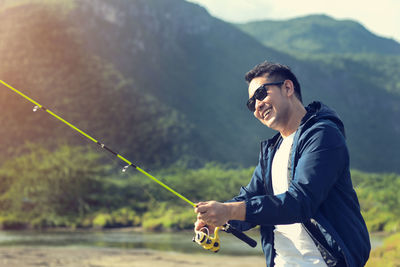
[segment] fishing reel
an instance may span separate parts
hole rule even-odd
[[[257,246],[257,242],[242,232],[236,229],[229,224],[226,224],[221,227],[216,227],[214,231],[214,236],[210,236],[208,227],[201,228],[200,231],[195,231],[195,235],[192,240],[204,248],[204,249],[209,250],[215,253],[219,251],[220,247],[219,231],[221,230],[227,233],[231,233],[236,237],[246,243],[253,248]]]
[[[221,227],[216,227],[214,231],[214,236],[210,236],[208,227],[204,227],[199,230],[201,231],[195,231],[195,236],[194,236],[192,241],[195,242],[204,248],[204,249],[209,250],[215,253],[219,251],[220,247],[219,230],[220,232]]]

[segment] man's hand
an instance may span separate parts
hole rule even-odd
[[[195,229],[198,230],[207,225],[208,225],[211,233],[211,227],[215,227],[222,226],[230,220],[245,220],[245,202],[240,202],[222,203],[214,201],[209,201],[207,202],[201,202],[196,204],[195,211],[198,215],[197,216],[197,220]]]
[[[194,225],[195,225],[195,226],[194,230],[196,231],[200,231],[201,229],[205,227],[208,228],[209,234],[212,234],[214,231],[216,227],[211,225],[207,225],[204,221],[200,220],[197,220]]]

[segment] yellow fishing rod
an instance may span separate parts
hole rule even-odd
[[[122,171],[125,172],[131,166],[164,188],[191,205],[193,207],[197,207],[194,203],[159,180],[150,174],[134,164],[116,152],[115,152],[105,145],[89,135],[72,124],[62,118],[50,110],[29,97],[20,91],[14,88],[10,85],[1,80],[0,79],[0,83],[7,87],[27,100],[35,105],[33,109],[34,112],[41,109],[70,127],[88,139],[92,141],[101,147],[117,157],[126,163],[127,165],[123,167]],[[231,233],[251,246],[254,247],[256,246],[256,242],[241,232],[235,229],[228,224],[223,227],[217,227],[214,234],[214,237],[209,236],[209,233],[201,232],[202,231],[196,232],[196,237],[192,240],[200,244],[204,248],[218,253],[219,247],[219,242],[218,231],[222,229],[226,232]]]
[[[195,208],[196,205],[191,201],[168,186],[150,174],[134,164],[119,154],[115,152],[102,143],[92,137],[72,124],[60,117],[50,110],[29,97],[18,90],[14,88],[10,85],[1,80],[0,79],[0,83],[1,83],[13,91],[26,99],[35,105],[33,109],[34,113],[35,112],[40,109],[41,109],[48,113],[54,117],[67,125],[98,145],[111,153],[123,161],[128,164],[122,170],[124,173],[130,165],[135,168],[139,171],[175,195],[188,203]]]

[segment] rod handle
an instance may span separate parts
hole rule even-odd
[[[251,238],[247,235],[231,226],[230,224],[225,224],[224,226],[224,230],[225,232],[233,234],[236,237],[246,243],[253,248],[257,246],[257,242],[253,239]]]

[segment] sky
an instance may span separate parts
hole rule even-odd
[[[268,19],[278,20],[287,19],[314,14],[325,14],[339,20],[346,19],[356,20],[373,33],[383,37],[394,39],[400,43],[400,0],[381,0],[377,1],[359,0],[303,0],[299,1],[293,0],[188,0],[186,1],[196,3],[206,8],[211,15],[229,22],[239,23],[257,20]]]

